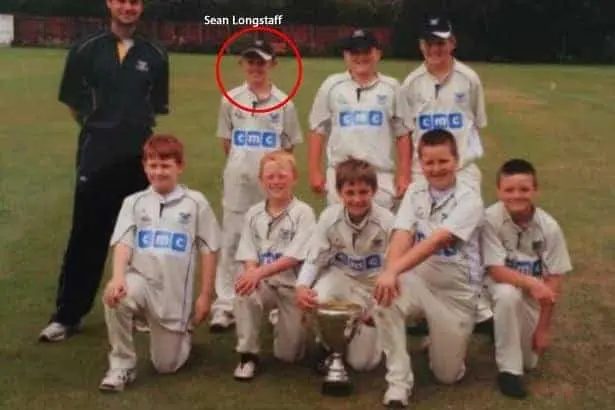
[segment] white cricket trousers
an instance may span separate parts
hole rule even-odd
[[[105,305],[105,317],[111,351],[108,356],[110,369],[130,369],[135,367],[137,362],[137,356],[133,340],[133,319],[136,314],[144,315],[150,327],[150,355],[154,368],[160,373],[172,373],[178,370],[187,360],[191,350],[191,334],[187,332],[176,332],[168,330],[151,317],[146,294],[148,285],[145,278],[137,274],[129,273],[126,276],[127,294],[116,307],[112,308]]]
[[[260,336],[263,316],[276,307],[279,311],[278,321],[274,326],[274,335],[273,348],[274,356],[282,361],[291,363],[301,359],[305,351],[306,332],[302,322],[302,312],[296,304],[294,287],[278,285],[265,280],[260,282],[256,290],[248,296],[236,296],[234,302],[234,312],[236,323],[237,345],[235,350],[239,353],[246,353],[259,354],[261,349]]]
[[[215,285],[216,299],[212,306],[212,314],[216,311],[223,311],[229,313],[233,313],[233,302],[235,295],[234,287],[236,276],[243,268],[241,263],[236,261],[235,256],[239,243],[245,217],[245,212],[238,212],[227,209],[223,209],[222,230],[222,243],[215,281]]]
[[[386,359],[386,380],[390,387],[401,389],[410,394],[414,384],[414,378],[411,366],[411,361],[407,348],[406,317],[424,317],[428,324],[430,334],[429,355],[430,367],[436,378],[442,383],[449,384],[456,382],[465,372],[465,356],[474,325],[474,316],[476,307],[475,294],[466,283],[468,277],[458,269],[443,266],[437,263],[427,261],[398,279],[400,292],[398,296],[389,307],[376,306],[374,317]]]
[[[359,304],[370,314],[375,302],[372,298],[373,284],[360,281],[346,274],[341,270],[333,267],[321,273],[313,288],[317,295],[318,302],[323,303],[331,301],[344,301]],[[382,349],[378,337],[378,333],[375,327],[361,323],[358,328],[355,335],[348,345],[345,359],[348,365],[356,371],[363,372],[372,370],[378,366],[382,360]],[[319,335],[317,321],[314,319],[313,323],[316,334]]]
[[[506,372],[517,375],[523,375],[524,369],[534,369],[538,363],[538,356],[533,350],[533,336],[537,326],[540,313],[540,306],[535,300],[521,290],[509,284],[497,283],[488,279],[489,289],[493,301],[496,357],[497,368],[501,372]]]
[[[387,172],[377,172],[378,186],[378,190],[374,198],[374,202],[383,207],[389,209],[393,209],[395,202],[395,190],[394,177],[393,173]],[[335,169],[332,167],[328,167],[326,173],[326,181],[327,205],[330,205],[340,203],[340,199],[336,187],[336,182]]]

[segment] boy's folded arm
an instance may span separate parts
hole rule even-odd
[[[414,268],[423,262],[440,249],[446,246],[450,245],[450,243],[456,240],[456,237],[448,230],[444,228],[438,228],[424,240],[419,242],[413,246],[398,259],[390,264],[386,269],[397,275],[398,275]]]
[[[269,264],[264,264],[260,266],[263,274],[262,278],[273,276],[284,271],[292,269],[298,266],[302,261],[293,257],[287,256],[282,256],[274,262]]]
[[[298,287],[302,286],[307,287],[311,287],[315,280],[318,273],[318,268],[317,264],[309,262],[305,262],[302,266],[297,278],[295,286]]]
[[[392,232],[389,246],[386,253],[386,264],[388,265],[397,261],[412,247],[413,243],[413,237],[414,231],[397,229]]]
[[[537,326],[536,327],[536,332],[545,332],[549,329],[554,311],[555,307],[554,303],[546,303],[541,305],[540,312]],[[549,274],[544,277],[545,284],[556,294],[558,298],[560,289],[563,276],[562,274]]]
[[[523,290],[530,291],[531,288],[535,279],[516,270],[503,265],[492,265],[487,267],[487,272],[492,279],[499,283],[504,283],[509,284]]]

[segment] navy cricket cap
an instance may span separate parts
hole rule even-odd
[[[373,48],[380,48],[379,42],[376,37],[372,32],[365,30],[358,29],[360,30],[355,30],[351,36],[346,38],[342,42],[342,51],[356,52],[367,51]]]
[[[272,61],[275,57],[275,53],[272,46],[264,40],[255,40],[255,41],[249,45],[241,52],[241,56],[248,58],[253,57],[259,58],[265,61]]]
[[[432,39],[446,40],[452,37],[453,33],[452,26],[449,20],[439,17],[431,17],[426,20],[424,24],[420,38],[426,40],[434,40]]]

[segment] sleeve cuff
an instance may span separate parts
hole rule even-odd
[[[304,263],[301,269],[295,285],[296,287],[303,286],[311,287],[316,277],[318,270],[316,265],[307,263]]]

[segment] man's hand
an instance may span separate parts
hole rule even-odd
[[[320,194],[324,193],[325,189],[325,183],[326,181],[321,171],[319,170],[318,170],[310,172],[310,173],[309,179],[311,188],[314,193]]]
[[[305,286],[298,286],[296,289],[296,301],[298,305],[303,311],[312,310],[317,307],[317,300],[316,302],[317,293],[312,289]]]
[[[389,306],[398,295],[399,294],[398,290],[397,275],[394,274],[385,270],[385,271],[380,272],[376,279],[374,292],[374,296],[377,302],[382,306]]]
[[[532,342],[533,344],[533,349],[536,354],[541,355],[547,349],[550,344],[550,336],[547,330],[543,330],[539,328],[534,333]]]
[[[261,280],[263,276],[262,269],[257,268],[247,270],[236,280],[235,287],[235,291],[237,295],[242,296],[247,296],[251,294],[256,288]]]
[[[411,182],[411,178],[407,175],[403,174],[397,174],[395,180],[395,187],[396,191],[395,195],[395,199],[399,199],[403,197],[409,186]]]
[[[105,289],[103,296],[103,300],[106,305],[110,307],[116,307],[119,303],[127,294],[127,287],[126,282],[124,277],[119,278],[112,278],[108,283]]]
[[[194,307],[193,324],[196,326],[200,324],[208,315],[210,311],[212,302],[211,301],[211,296],[208,294],[201,293],[198,297],[195,303]]]
[[[530,293],[531,297],[537,301],[542,304],[551,304],[555,303],[556,299],[556,295],[551,288],[542,281],[538,279],[533,278],[532,284],[530,288]]]

